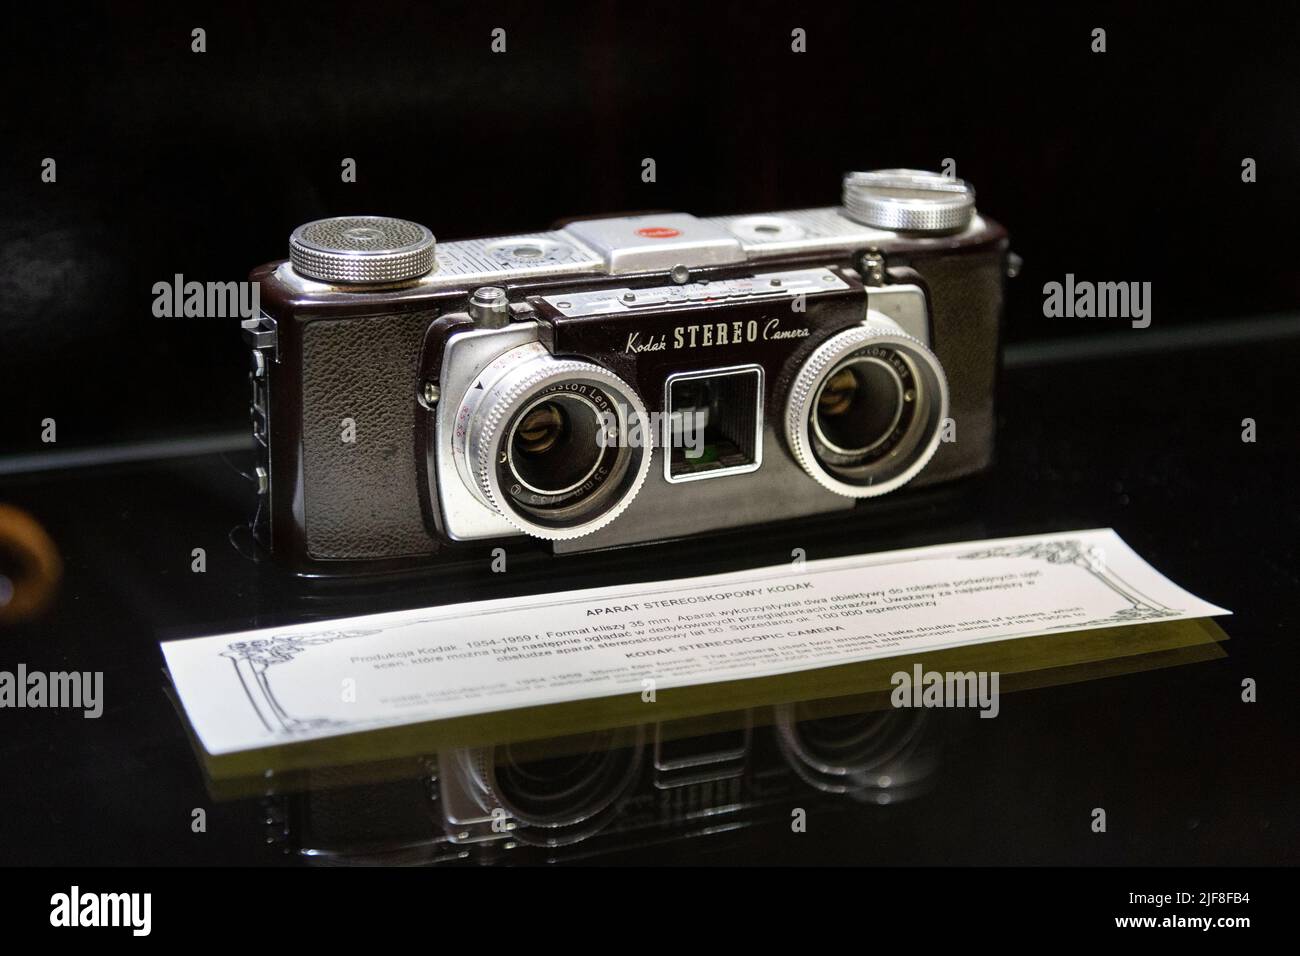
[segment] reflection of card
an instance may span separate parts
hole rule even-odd
[[[389,726],[565,701],[619,695],[648,696],[648,690],[783,673],[1031,635],[1228,614],[1177,587],[1149,566],[1110,529],[1014,538],[840,558],[665,582],[601,588],[373,615],[163,643],[163,652],[183,705],[207,752],[220,754]]]

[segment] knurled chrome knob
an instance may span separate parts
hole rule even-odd
[[[957,232],[967,227],[975,212],[975,191],[969,183],[931,172],[905,169],[889,169],[867,172],[850,172],[843,178],[842,203],[848,217],[864,225],[892,231],[938,233]]]
[[[421,277],[435,268],[435,238],[429,229],[417,223],[395,218],[375,216],[349,216],[317,220],[298,227],[290,236],[290,260],[294,270],[305,277],[328,283],[384,284],[405,281]]]

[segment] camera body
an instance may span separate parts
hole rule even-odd
[[[975,212],[971,187],[961,181],[904,169],[847,175],[841,206],[767,214],[699,218],[679,212],[571,221],[547,232],[437,244],[422,225],[379,217],[344,217],[308,223],[290,237],[291,259],[257,268],[263,314],[243,324],[252,352],[252,416],[259,459],[255,538],[299,573],[311,576],[391,572],[533,541],[560,553],[636,544],[872,507],[879,496],[971,475],[990,465],[994,438],[993,404],[1007,249],[1005,230]]]

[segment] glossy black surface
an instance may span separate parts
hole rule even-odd
[[[426,795],[414,781],[356,801],[213,800],[167,693],[157,641],[279,622],[785,562],[797,546],[813,557],[967,539],[1110,525],[1172,580],[1236,613],[1221,622],[1230,637],[1221,660],[1009,695],[997,720],[945,720],[939,759],[915,794],[888,805],[806,789],[797,800],[828,812],[807,833],[792,835],[785,803],[735,829],[686,827],[603,848],[598,858],[621,862],[1048,863],[1210,864],[1295,863],[1298,855],[1296,705],[1300,597],[1300,512],[1295,497],[1300,451],[1294,413],[1299,323],[1284,322],[1282,335],[1244,323],[1211,342],[1181,343],[1155,330],[1124,332],[1098,350],[1012,352],[1001,385],[999,461],[988,479],[876,526],[813,525],[561,559],[519,557],[504,576],[475,566],[429,579],[320,590],[245,558],[229,540],[251,500],[238,453],[55,471],[0,478],[0,500],[26,509],[46,526],[65,560],[64,586],[44,618],[4,632],[1,666],[105,671],[106,708],[98,721],[61,711],[9,711],[0,740],[0,863],[286,863],[302,858],[293,849],[333,839],[339,822],[382,844],[436,829]],[[1092,834],[1088,814],[1097,805],[1108,810],[1109,832]],[[1258,680],[1259,702],[1242,703],[1239,684],[1246,676]],[[208,833],[191,833],[191,811],[208,809]],[[207,573],[190,572],[195,547],[207,549]],[[1241,441],[1243,418],[1256,419],[1257,442]],[[267,809],[277,838],[268,844]]]

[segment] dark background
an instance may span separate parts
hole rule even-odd
[[[44,616],[5,633],[3,666],[104,671],[109,704],[101,721],[34,709],[11,713],[0,739],[0,864],[269,863],[288,859],[267,844],[261,804],[213,800],[164,686],[157,640],[299,620],[781,563],[799,546],[811,557],[1075,528],[1111,527],[1172,580],[1231,610],[1222,660],[1010,695],[1000,716],[953,745],[935,793],[883,815],[860,811],[791,839],[787,827],[739,832],[726,843],[664,843],[624,862],[1293,865],[1300,859],[1296,746],[1300,546],[1294,406],[1300,337],[1261,333],[1297,324],[1296,174],[1300,152],[1297,11],[1234,6],[1187,13],[917,7],[909,14],[866,3],[818,8],[753,4],[397,7],[316,4],[293,11],[232,4],[190,10],[46,5],[8,21],[0,44],[8,97],[0,114],[0,450],[34,454],[21,475],[1,475],[0,497],[42,520],[64,556],[64,588]],[[965,496],[896,525],[761,528],[736,537],[512,563],[508,577],[469,567],[410,582],[309,595],[231,544],[247,519],[252,490],[219,456],[159,457],[98,468],[39,467],[68,448],[245,429],[245,358],[235,323],[153,319],[152,284],[172,278],[230,280],[283,253],[289,230],[308,219],[354,211],[401,215],[429,224],[442,239],[536,229],[561,216],[669,206],[705,214],[835,203],[845,169],[938,164],[946,156],[978,187],[982,211],[1006,224],[1027,269],[1011,287],[996,469]],[[1041,286],[1070,272],[1084,279],[1154,283],[1154,325],[1133,331],[1126,320],[1042,318]],[[1106,920],[1126,896],[1099,896],[1092,873],[1086,888],[1063,890],[1057,874],[1031,877],[1050,899],[1007,893],[987,911],[1014,928],[1035,913],[1074,934],[1081,924],[1060,914],[1072,904]],[[1239,874],[1130,877],[1124,891],[1247,889]],[[878,900],[883,889],[912,882],[885,877],[869,884],[872,926],[909,909]],[[995,883],[984,872],[941,894],[943,912]],[[1103,839],[1085,826],[1091,807],[1108,807],[1112,827]],[[58,419],[58,452],[39,443],[41,418]],[[209,806],[211,834],[193,835],[189,813]],[[492,27],[508,29],[508,54],[488,52]],[[1092,27],[1107,28],[1109,53],[1088,52]],[[192,27],[208,29],[208,53],[189,53]],[[58,184],[40,183],[42,157],[58,159]],[[359,182],[339,182],[342,157],[358,159]],[[808,30],[809,53],[789,53],[793,27]],[[1259,183],[1240,182],[1242,157],[1259,161]],[[1243,678],[1259,680],[1259,703],[1240,702]],[[658,183],[640,182],[642,157],[658,160]],[[207,549],[208,573],[190,573],[193,547]],[[1259,421],[1259,442],[1240,440],[1245,417]],[[158,920],[181,911],[159,892]],[[21,913],[46,922],[42,898]]]
[[[246,426],[245,357],[234,320],[154,319],[152,285],[179,273],[198,281],[242,279],[253,265],[285,255],[287,234],[302,221],[345,213],[396,214],[428,224],[441,239],[539,229],[564,216],[660,207],[712,214],[835,204],[843,171],[899,165],[935,168],[948,156],[977,188],[982,211],[1007,225],[1027,268],[1013,288],[1006,330],[1010,343],[1102,332],[1135,337],[1195,323],[1294,310],[1300,302],[1296,235],[1300,100],[1296,79],[1297,13],[1235,6],[1199,16],[1098,7],[1067,11],[969,4],[946,9],[932,5],[705,3],[701,4],[314,4],[296,9],[237,3],[151,9],[130,4],[43,6],[9,20],[0,201],[0,403],[0,452],[41,452],[40,419],[57,419],[59,448],[242,429]],[[1082,279],[1153,282],[1154,327],[1134,332],[1125,320],[1042,318],[1042,285],[1069,272]],[[340,182],[342,157],[358,160],[358,182]],[[508,53],[490,53],[490,32],[507,29]],[[1259,182],[1241,183],[1241,160],[1256,158]],[[189,51],[194,26],[207,29],[207,53]],[[1108,52],[1089,52],[1095,26],[1107,29]],[[39,181],[46,155],[58,162],[57,184]],[[807,30],[808,53],[789,50],[794,27]],[[656,159],[658,182],[641,182],[641,159]]]

